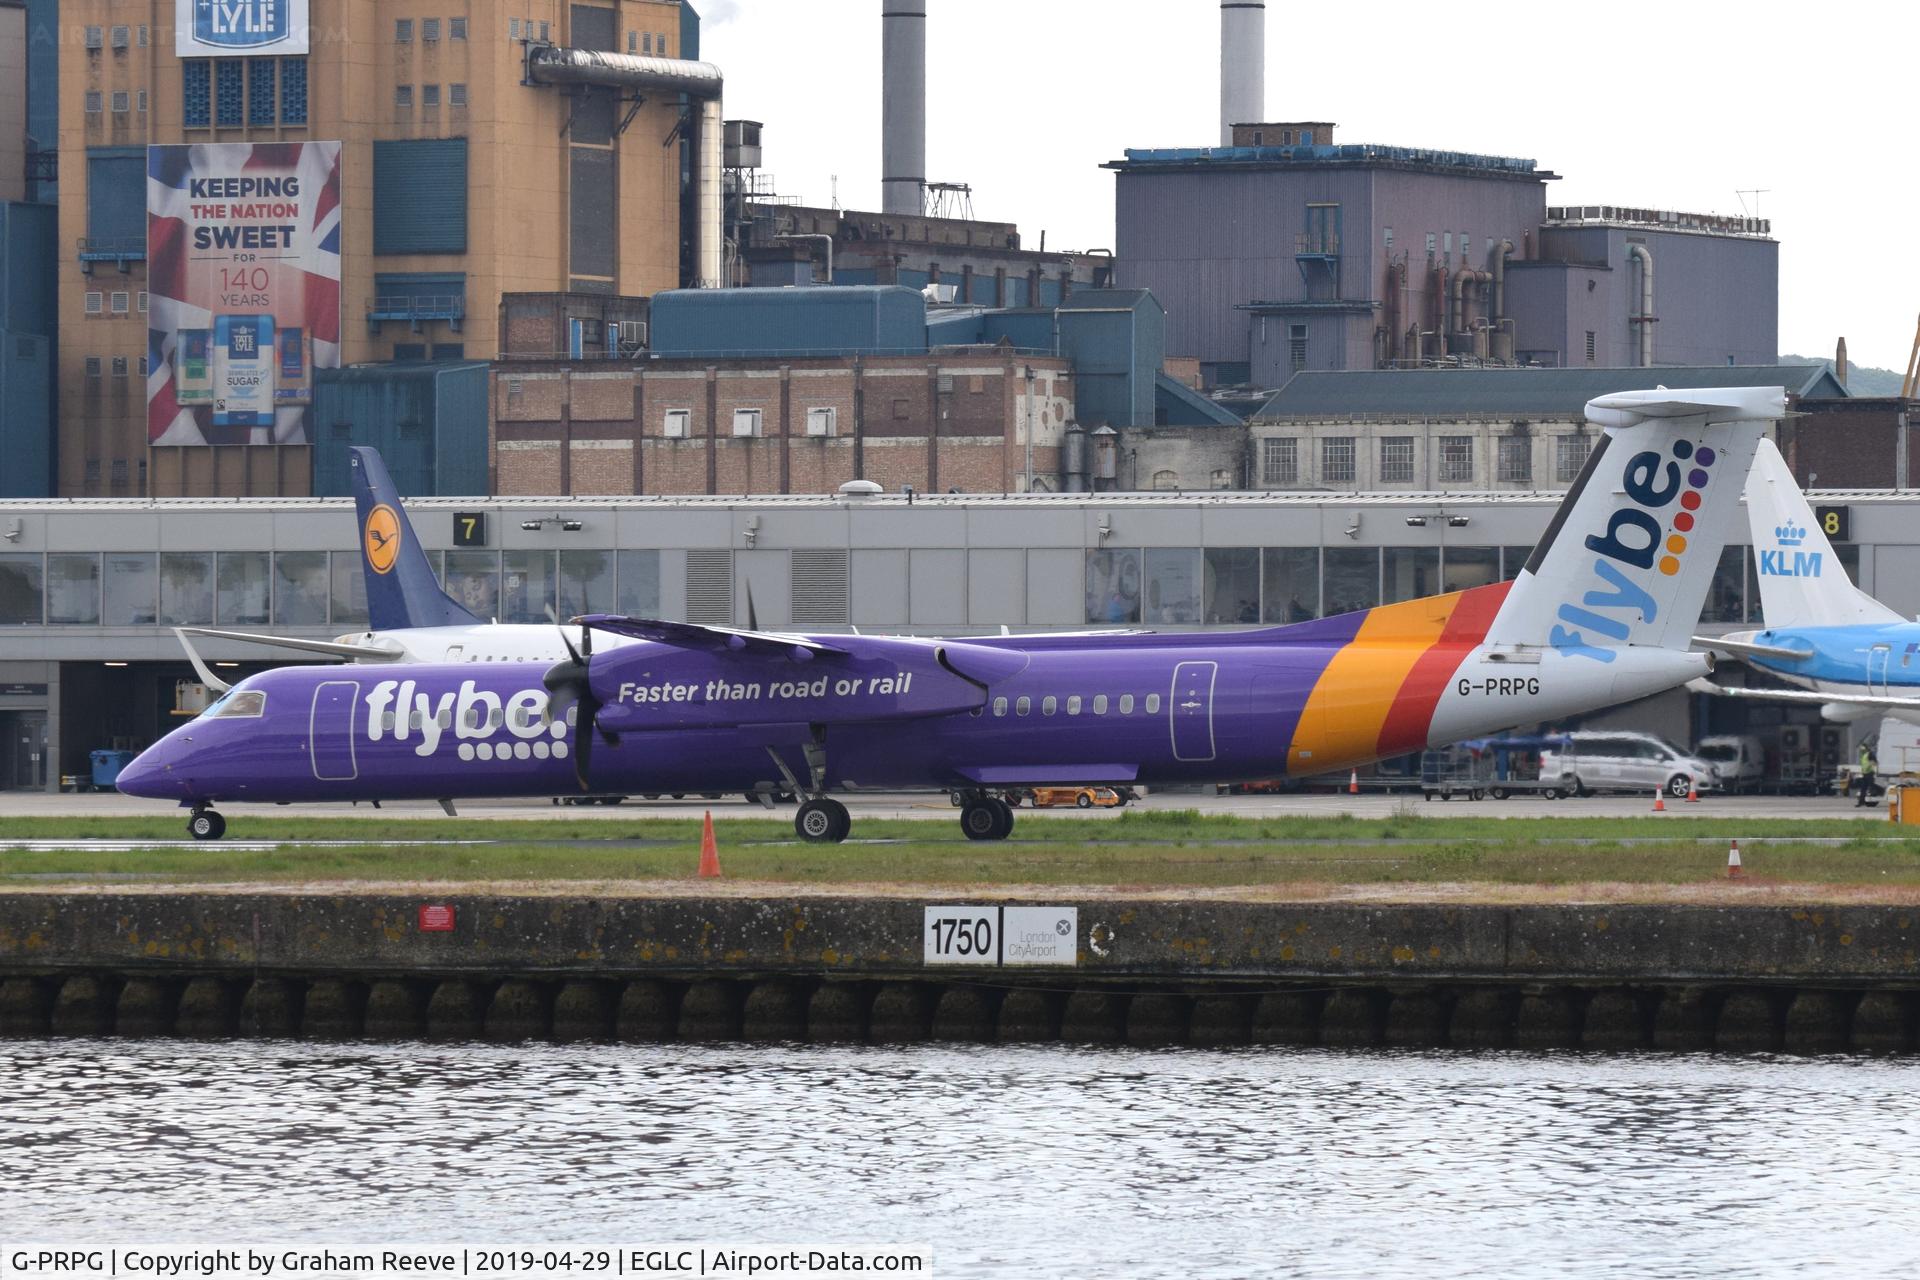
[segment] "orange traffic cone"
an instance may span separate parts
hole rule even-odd
[[[1689,789],[1686,798],[1686,803],[1699,803],[1699,798],[1696,780],[1689,778]]]
[[[1656,813],[1665,812],[1664,798],[1663,789],[1656,787],[1654,805],[1652,811]]]
[[[719,878],[722,874],[718,858],[711,811],[707,811],[704,817],[698,874],[702,878]]]
[[[1360,788],[1357,775],[1357,769],[1351,771],[1348,792],[1351,796],[1360,794]]]
[[[1742,861],[1737,839],[1731,841],[1728,855],[1726,875],[1730,879],[1743,877]]]

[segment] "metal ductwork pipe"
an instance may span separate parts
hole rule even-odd
[[[719,68],[711,63],[537,45],[529,50],[526,63],[527,82],[543,84],[578,84],[658,92],[684,93],[697,101],[695,150],[696,214],[695,255],[696,287],[719,287],[724,284],[724,252],[722,175],[723,139],[722,108],[723,77]]]
[[[1654,264],[1649,250],[1642,244],[1628,245],[1627,255],[1629,259],[1639,258],[1641,265],[1640,313],[1634,319],[1638,326],[1638,351],[1640,367],[1651,367],[1653,363],[1654,281]]]
[[[926,0],[882,0],[883,35],[882,208],[886,214],[923,215],[926,178]]]
[[[1487,272],[1464,268],[1454,277],[1454,291],[1452,333],[1463,334],[1469,330],[1466,296],[1467,292],[1473,285],[1490,283],[1491,275]]]
[[[1221,0],[1220,146],[1231,146],[1233,124],[1261,122],[1264,117],[1264,0]]]
[[[1497,326],[1506,316],[1505,291],[1505,279],[1506,259],[1515,251],[1511,240],[1501,239],[1491,255],[1490,269],[1492,280],[1492,319]]]

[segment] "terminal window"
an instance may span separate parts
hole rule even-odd
[[[1440,482],[1445,483],[1468,483],[1474,479],[1473,436],[1442,436],[1440,440]]]

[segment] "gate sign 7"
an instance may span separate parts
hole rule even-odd
[[[1831,505],[1823,505],[1814,507],[1816,519],[1821,530],[1831,542],[1850,542],[1850,510],[1847,506]]]
[[[457,548],[486,547],[486,512],[458,512],[454,514],[453,542]]]

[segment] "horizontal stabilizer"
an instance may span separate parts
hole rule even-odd
[[[400,661],[406,654],[397,646],[316,640],[197,627],[176,628],[177,632],[231,641],[292,649],[299,651],[370,662]]]
[[[1696,679],[1685,686],[1692,692],[1732,698],[1744,698],[1804,705],[1847,706],[1896,711],[1920,711],[1920,698],[1895,696],[1840,694],[1807,690],[1782,690],[1726,687],[1705,679]]]
[[[683,649],[792,654],[797,649],[811,655],[844,655],[849,651],[806,636],[683,622],[595,614],[571,618],[572,623],[611,633]]]
[[[1651,421],[1674,418],[1703,417],[1712,422],[1753,421],[1773,421],[1785,416],[1786,400],[1784,387],[1677,389],[1660,388],[1622,392],[1601,396],[1587,403],[1586,416],[1590,422],[1603,427],[1627,428]]]
[[[1728,638],[1695,635],[1693,641],[1693,648],[1727,654],[1734,657],[1755,657],[1786,661],[1801,661],[1814,656],[1811,648],[1795,648],[1735,640]]]

